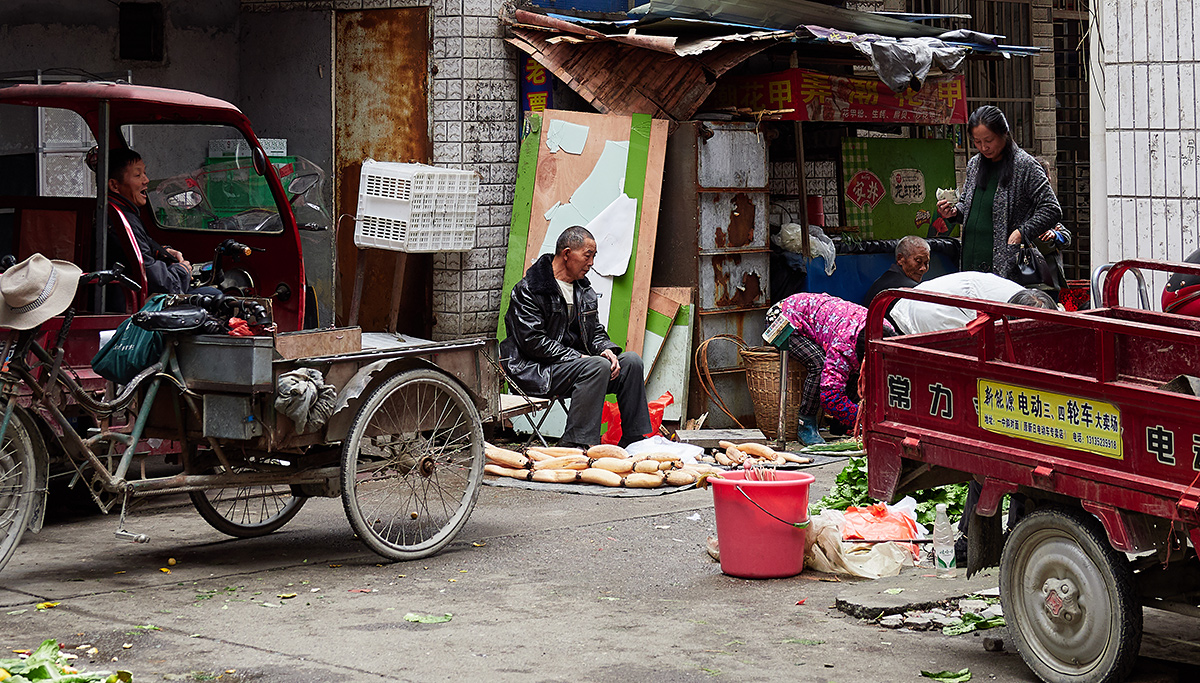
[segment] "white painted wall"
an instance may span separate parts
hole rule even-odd
[[[1200,68],[1200,46],[1193,45],[1200,25],[1200,9],[1189,0],[1091,0],[1094,19],[1090,38],[1092,77],[1091,81],[1092,235],[1091,257],[1093,266],[1126,258],[1147,258],[1180,261],[1197,248],[1197,223],[1200,219],[1197,167],[1197,139],[1200,126]],[[1157,311],[1166,274],[1150,277],[1150,299]],[[1134,306],[1132,283],[1124,291],[1124,301]]]

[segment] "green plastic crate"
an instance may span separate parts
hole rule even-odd
[[[265,178],[256,174],[251,159],[247,157],[234,159],[219,157],[208,157],[204,164],[204,193],[216,216],[227,217],[258,208],[276,209],[275,201]],[[285,186],[289,175],[284,173],[288,165],[294,164],[297,158],[293,156],[269,157],[270,162],[275,165]]]

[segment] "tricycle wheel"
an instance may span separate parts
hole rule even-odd
[[[35,506],[35,458],[32,441],[24,423],[15,413],[7,426],[3,441],[0,445],[0,571],[7,564],[28,525]]]
[[[194,506],[203,518],[218,531],[234,537],[243,538],[259,537],[276,531],[296,516],[308,498],[294,495],[292,489],[286,485],[257,485],[190,492],[190,496]],[[237,472],[254,470],[247,468],[234,468]],[[218,467],[215,473],[224,472],[224,467]]]
[[[1091,515],[1079,509],[1050,508],[1031,513],[1019,522],[1005,545],[1000,566],[1001,599],[1006,620],[1022,658],[1041,679],[1050,683],[1098,683],[1124,680],[1136,662],[1142,634],[1142,611],[1131,581],[1131,571],[1127,559],[1110,546],[1101,524]]]
[[[448,375],[432,369],[415,369],[399,374],[382,383],[361,406],[343,446],[341,491],[346,514],[353,529],[368,547],[389,560],[413,560],[434,554],[448,544],[465,524],[475,504],[483,473],[483,438],[480,417],[469,395]]]

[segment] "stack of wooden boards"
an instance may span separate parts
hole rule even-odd
[[[552,483],[583,483],[614,487],[641,488],[656,488],[662,486],[684,486],[696,483],[702,476],[723,471],[719,468],[708,464],[684,464],[678,455],[666,453],[643,453],[632,456],[624,449],[614,445],[594,446],[586,451],[573,448],[543,447],[529,447],[524,454],[488,444],[485,450],[487,461],[485,473],[528,481]]]

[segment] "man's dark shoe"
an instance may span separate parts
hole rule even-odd
[[[967,536],[961,535],[956,539],[954,547],[955,553],[955,561],[957,567],[967,567],[968,555],[967,545],[968,541]]]
[[[562,448],[573,448],[581,450],[586,453],[590,446],[588,445],[575,442],[567,441],[559,441],[555,446]]]

